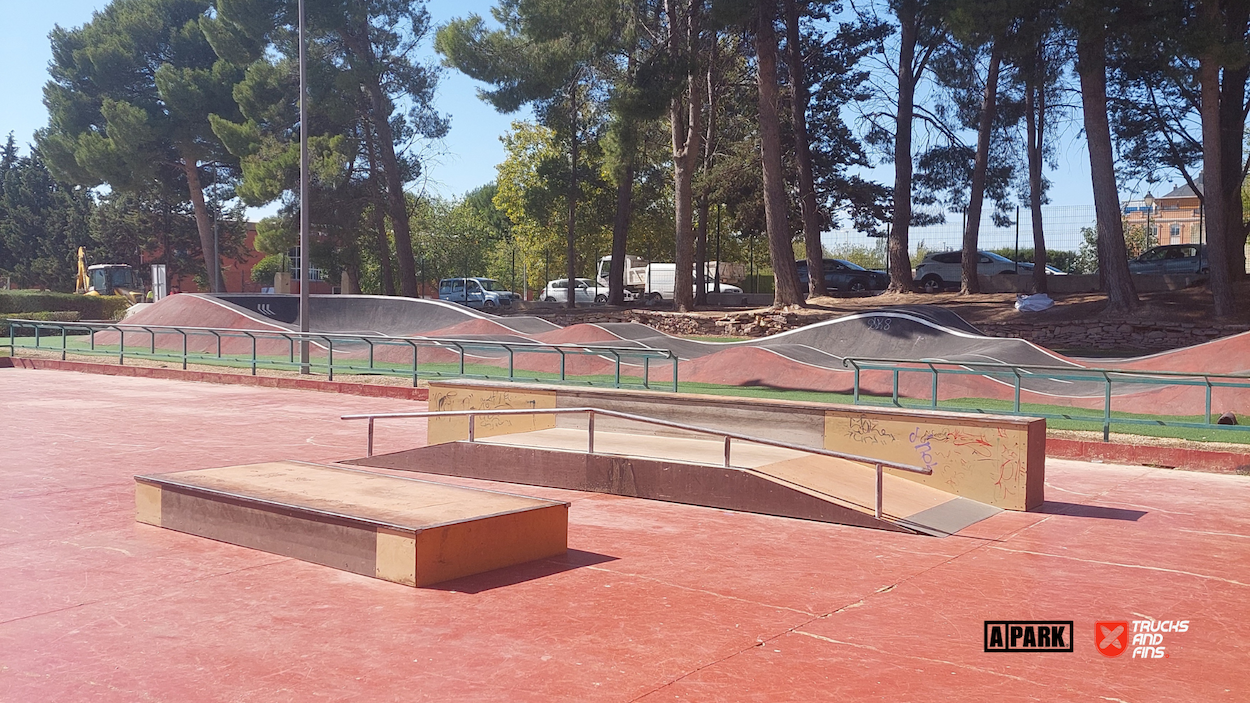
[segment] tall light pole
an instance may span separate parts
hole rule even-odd
[[[310,280],[310,250],[309,233],[310,213],[308,173],[308,123],[307,108],[308,94],[306,84],[306,49],[304,0],[298,0],[299,79],[300,159],[300,270],[299,274],[300,286],[299,314],[301,338],[300,344],[301,374],[310,374],[310,362],[308,334],[310,330],[309,318],[310,312],[309,284]]]
[[[1147,208],[1147,227],[1145,241],[1145,249],[1151,249],[1151,241],[1153,234],[1151,221],[1153,212],[1154,198],[1150,192],[1148,191],[1144,198],[1144,203]]]

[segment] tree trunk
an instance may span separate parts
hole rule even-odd
[[[1229,256],[1229,229],[1227,196],[1224,183],[1224,170],[1219,162],[1223,153],[1220,114],[1220,63],[1215,52],[1210,50],[1199,57],[1198,74],[1201,98],[1200,108],[1204,161],[1204,198],[1207,215],[1208,249],[1210,272],[1209,281],[1214,303],[1215,317],[1227,317],[1234,312],[1234,304]],[[1214,3],[1209,3],[1206,12],[1210,16],[1213,12]]]
[[[1027,80],[1025,91],[1026,133],[1029,180],[1029,194],[1034,250],[1034,292],[1045,294],[1048,290],[1046,271],[1046,252],[1042,214],[1042,192],[1043,146],[1046,106],[1043,82],[1045,73],[1042,63],[1042,49],[1040,44],[1036,64]]]
[[[406,198],[400,173],[398,159],[394,146],[394,138],[389,122],[391,105],[375,75],[370,75],[368,89],[372,104],[371,117],[378,139],[383,172],[386,182],[388,212],[391,220],[400,275],[400,287],[403,297],[418,297],[415,259],[413,252]]]
[[[1114,168],[1114,157],[1107,114],[1106,85],[1106,27],[1098,26],[1080,33],[1077,40],[1078,68],[1095,203],[1100,260],[1100,270],[1108,300],[1108,309],[1117,312],[1129,312],[1137,307],[1138,300],[1129,271]]]
[[[203,188],[198,173],[198,163],[196,159],[184,156],[182,164],[188,183],[188,187],[206,269],[206,276],[211,292],[216,293],[221,292],[220,279],[220,262],[214,258],[214,237],[204,196]]]
[[[369,117],[377,139],[380,160],[386,184],[387,209],[391,220],[399,269],[401,294],[407,297],[418,297],[415,257],[413,253],[409,218],[394,137],[389,121],[393,106],[382,87],[380,71],[372,47],[366,18],[362,15],[361,26],[348,28],[341,33],[344,43],[359,64],[353,67],[361,72],[370,103]]]
[[[806,118],[806,113],[810,98],[802,55],[798,5],[796,0],[783,0],[786,28],[786,55],[792,90],[792,116],[800,202],[806,256],[809,275],[809,295],[814,298],[827,295],[823,271],[824,250],[820,240],[822,225],[815,189],[814,174]]]
[[[707,250],[708,224],[710,213],[709,195],[702,193],[698,200],[698,221],[695,236],[695,305],[707,305]]]
[[[1227,257],[1230,280],[1236,282],[1246,278],[1246,258],[1245,253],[1246,233],[1242,200],[1243,148],[1245,129],[1245,114],[1242,108],[1246,98],[1246,83],[1250,75],[1250,69],[1245,66],[1232,67],[1224,65],[1220,114],[1222,147],[1220,163],[1225,204],[1225,229]],[[1241,36],[1245,35],[1246,23],[1243,17],[1241,21]]]
[[[632,215],[632,192],[635,172],[634,163],[636,156],[636,145],[631,150],[622,171],[617,187],[617,202],[613,225],[612,251],[609,272],[609,285],[608,304],[613,305],[624,305],[626,255],[627,251],[627,235]]]
[[[762,0],[757,7],[757,22],[755,41],[758,60],[758,75],[759,126],[761,147],[764,200],[770,256],[776,282],[774,306],[802,305],[804,299],[800,287],[788,219],[788,201],[785,189],[778,111],[779,107],[779,91],[777,75],[777,40],[774,27],[776,8],[772,0]]]
[[[375,143],[372,130],[369,125],[364,125],[362,130],[364,137],[370,172],[369,180],[373,191],[370,198],[373,202],[373,227],[376,235],[382,287],[385,295],[393,297],[396,293],[389,238],[385,226],[385,214],[386,204],[384,188],[379,173]],[[367,116],[367,107],[364,112]]]
[[[685,77],[684,90],[673,97],[670,106],[674,178],[675,220],[675,246],[674,309],[684,312],[693,308],[694,239],[693,220],[693,176],[699,149],[701,105],[701,91],[696,90],[696,77],[692,68]],[[696,0],[688,0],[685,16],[675,10],[679,0],[665,0],[670,23],[669,51],[675,65],[694,61],[697,55],[696,46],[699,33],[698,7]]]
[[[381,282],[384,294],[388,296],[396,295],[390,243],[388,234],[385,225],[385,214],[382,202],[376,202],[373,206],[373,226],[375,233],[379,259]]]
[[[962,245],[962,294],[979,293],[978,256],[979,231],[986,185],[990,144],[996,111],[997,88],[1001,59],[999,42],[996,38],[991,45],[988,70],[982,104],[971,185],[970,199]]]
[[[909,228],[911,216],[911,196],[913,169],[912,158],[912,139],[915,85],[914,64],[918,32],[917,9],[914,2],[904,1],[899,4],[897,15],[900,25],[900,47],[898,71],[898,102],[894,150],[895,178],[893,198],[893,220],[888,239],[888,263],[891,292],[910,292],[913,281],[909,251]]]
[[[579,146],[577,93],[576,82],[572,87],[572,93],[570,102],[572,122],[570,154],[571,158],[571,173],[570,186],[567,196],[566,263],[566,308],[573,309],[576,305],[576,215],[579,185],[578,177]]]

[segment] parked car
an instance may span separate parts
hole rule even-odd
[[[1200,244],[1159,245],[1146,251],[1135,259],[1129,261],[1129,269],[1131,273],[1153,274],[1184,274],[1207,273],[1209,269],[1205,245]]]
[[[592,303],[596,301],[596,294],[601,292],[604,296],[606,302],[606,291],[600,291],[594,280],[583,278],[576,278],[575,283],[574,298],[575,304]],[[542,301],[563,303],[567,301],[568,279],[558,279],[549,282],[544,289],[540,297]]]
[[[852,262],[839,259],[823,259],[823,274],[827,290],[862,292],[860,291],[885,290],[889,284],[889,277],[885,272],[868,270]],[[801,285],[806,288],[810,283],[807,260],[803,259],[796,262]]]
[[[915,278],[926,292],[938,292],[952,286],[958,286],[962,279],[962,250],[929,253],[916,268]],[[1032,264],[1018,264],[996,253],[985,251],[977,251],[978,259],[977,270],[979,275],[991,275],[1027,273],[1032,272]]]
[[[1033,262],[1018,262],[1019,270],[1019,274],[1023,275],[1032,273],[1034,266]],[[1068,275],[1068,274],[1052,265],[1048,264],[1045,266],[1047,275]]]
[[[439,299],[487,311],[511,307],[516,294],[502,288],[498,281],[488,278],[471,277],[467,278],[452,278],[439,280]]]

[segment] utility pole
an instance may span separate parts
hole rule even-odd
[[[309,231],[310,223],[308,130],[306,67],[305,0],[298,0],[299,79],[300,159],[300,289],[299,312],[301,338],[300,345],[300,374],[310,374],[310,359],[308,334],[310,330],[310,303],[309,292],[311,251]]]

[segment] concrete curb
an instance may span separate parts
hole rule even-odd
[[[246,375],[214,372],[186,371],[178,369],[115,365],[17,357],[0,357],[0,368],[23,368],[28,369],[69,371],[107,375],[201,382],[349,394],[360,396],[423,401],[428,400],[428,389],[310,379]]]
[[[1212,473],[1230,474],[1250,472],[1250,451],[1243,453],[1202,450],[1187,448],[1109,443],[1048,437],[1046,445],[1047,456],[1085,461],[1096,460],[1120,464],[1154,466]]]

